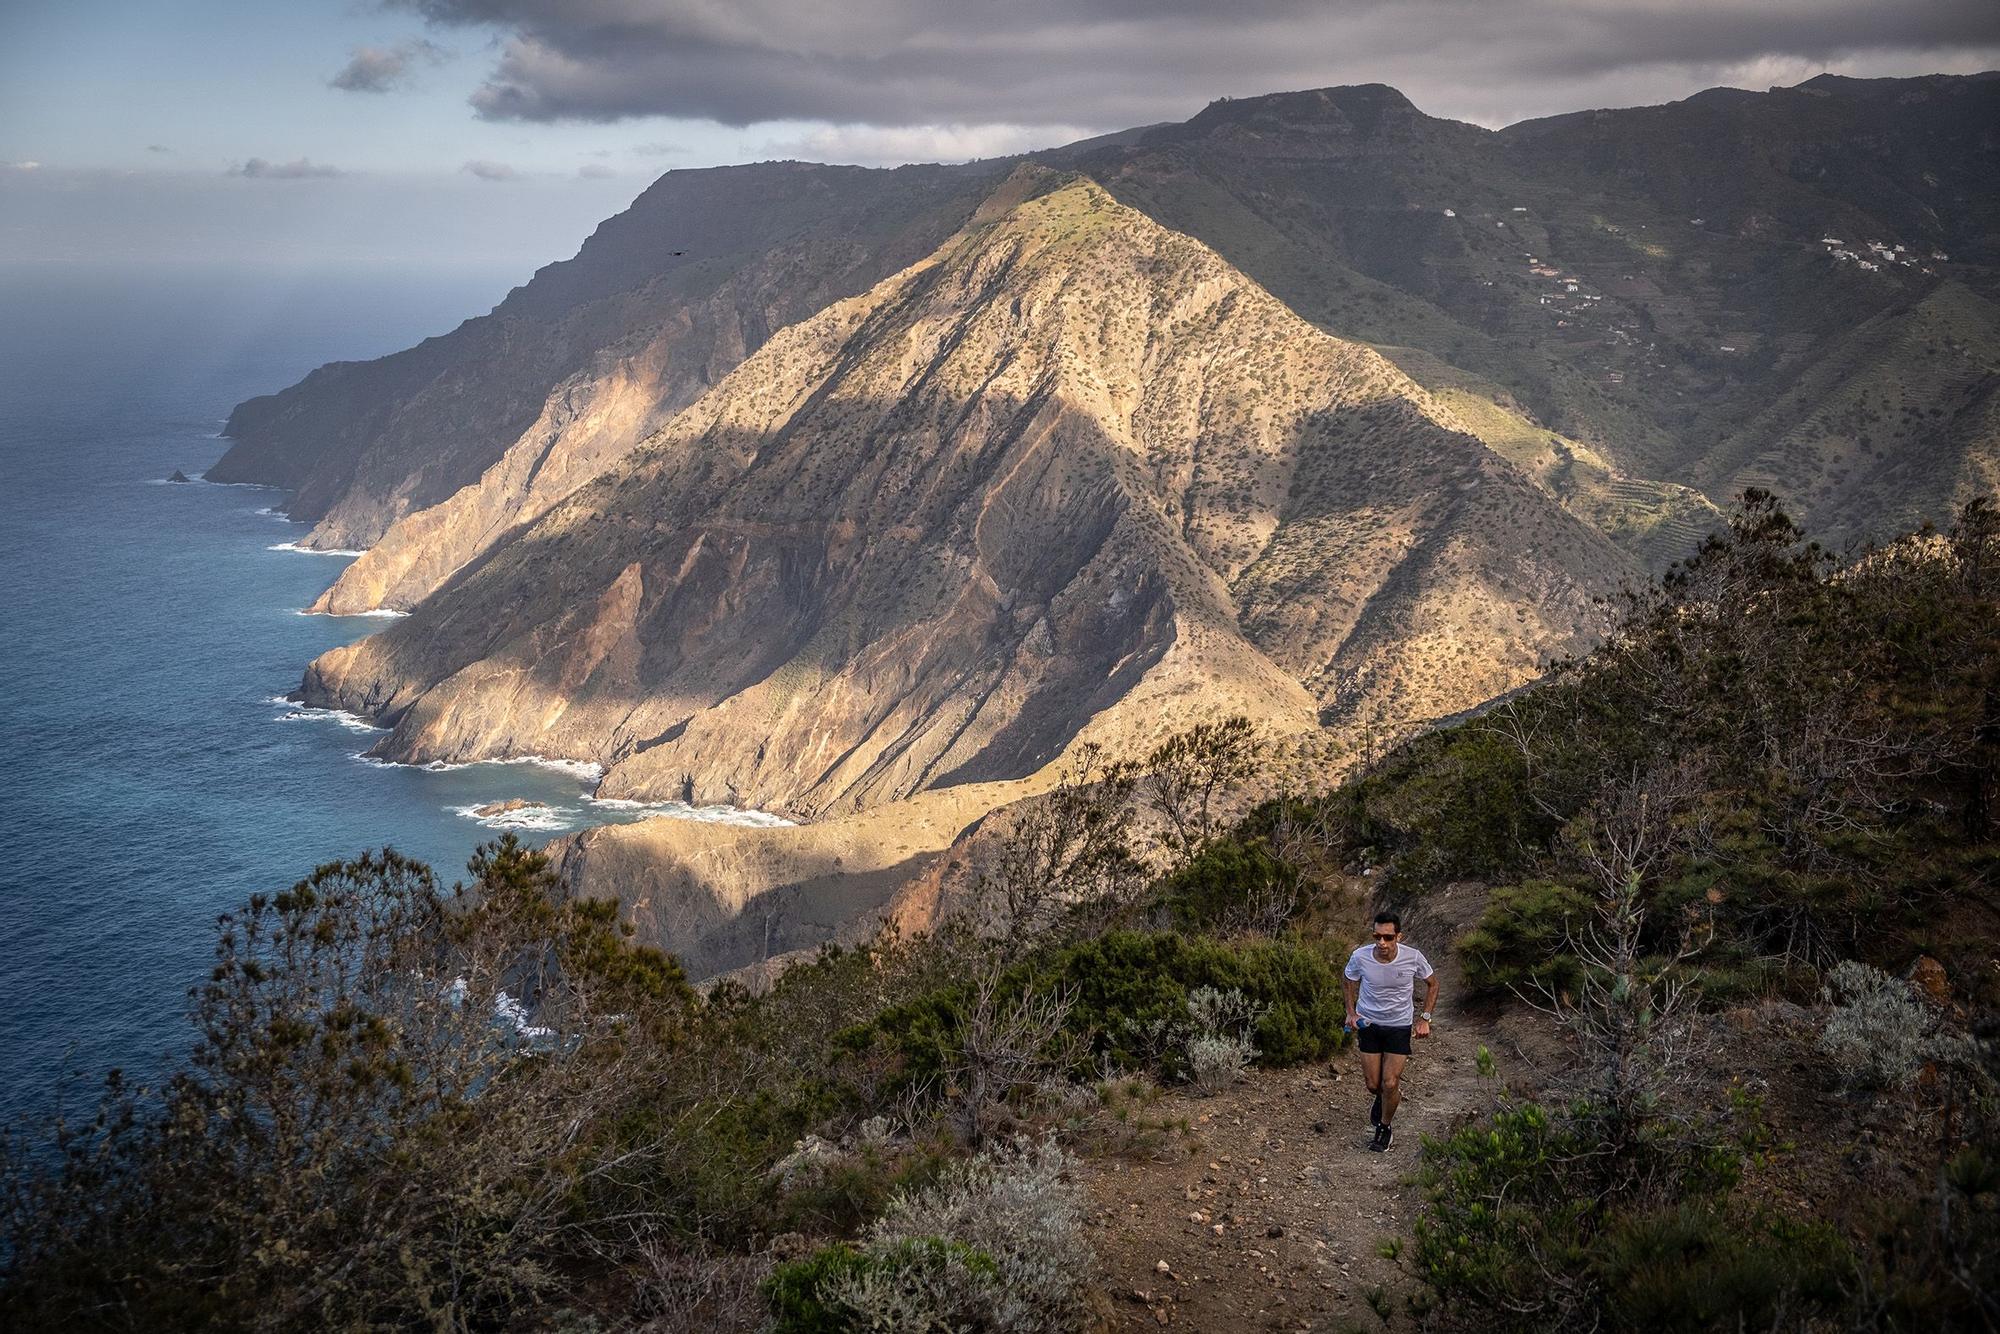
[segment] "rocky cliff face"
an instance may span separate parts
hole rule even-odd
[[[1095,185],[1024,170],[947,246],[871,290],[787,330],[623,461],[513,535],[389,630],[321,657],[307,675],[306,696],[394,723],[381,753],[408,762],[538,753],[593,759],[607,766],[606,795],[732,800],[814,816],[881,805],[928,789],[1029,777],[1084,737],[1129,750],[1201,716],[1244,711],[1278,732],[1439,716],[1528,680],[1547,656],[1581,647],[1596,627],[1592,604],[1633,566],[1476,438],[1442,405],[1373,351],[1319,333],[1203,246],[1117,204]]]
[[[958,228],[1004,169],[989,167],[914,167],[885,172],[788,162],[667,174],[593,235],[574,258],[543,269],[487,315],[390,358],[325,366],[294,387],[238,406],[223,433],[236,443],[208,474],[213,480],[260,482],[292,488],[288,513],[316,524],[308,546],[371,547],[401,518],[447,500],[468,484],[488,486],[492,522],[503,527],[555,485],[582,480],[606,453],[620,452],[711,387],[773,332],[918,260]],[[439,536],[439,524],[398,539],[404,555],[387,554],[355,579],[393,605],[406,589],[432,584],[478,549],[453,522],[447,550],[414,550]],[[344,592],[329,605],[351,607],[357,596]]]

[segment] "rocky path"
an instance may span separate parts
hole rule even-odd
[[[1200,1331],[1381,1329],[1372,1300],[1400,1326],[1410,1320],[1397,1291],[1398,1265],[1380,1253],[1385,1238],[1407,1236],[1420,1204],[1414,1178],[1421,1135],[1441,1133],[1492,1104],[1495,1088],[1477,1072],[1477,1050],[1484,1042],[1499,1052],[1505,1040],[1488,1022],[1465,1011],[1455,963],[1443,948],[1428,951],[1443,975],[1439,1023],[1409,1063],[1394,1147],[1384,1155],[1367,1152],[1369,1097],[1352,1050],[1316,1067],[1254,1074],[1214,1097],[1173,1094],[1148,1111],[1188,1121],[1188,1134],[1174,1136],[1152,1159],[1099,1158],[1089,1166],[1093,1241],[1100,1259],[1108,1329],[1168,1327]]]

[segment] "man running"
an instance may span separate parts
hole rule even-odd
[[[1439,985],[1433,967],[1419,950],[1401,943],[1400,916],[1385,911],[1375,917],[1372,943],[1356,947],[1345,967],[1346,1024],[1350,1031],[1357,1030],[1364,1081],[1374,1097],[1371,1121],[1374,1136],[1368,1148],[1376,1153],[1389,1150],[1393,1136],[1392,1123],[1400,1101],[1400,1077],[1411,1052],[1411,1039],[1428,1037]],[[1415,1012],[1415,987],[1418,980],[1427,980],[1427,991],[1421,1012]]]

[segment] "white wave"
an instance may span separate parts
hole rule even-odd
[[[266,506],[256,509],[250,512],[256,516],[273,518],[288,523],[293,522],[290,517],[275,507]]]
[[[264,484],[248,483],[238,483],[211,481],[204,473],[192,475],[194,479],[209,485],[217,486],[278,491],[286,488]]]
[[[365,733],[375,733],[389,730],[348,711],[304,705],[281,697],[273,697],[270,702],[283,705],[289,710],[274,721],[283,722],[312,721],[333,721],[350,731]]]
[[[363,611],[338,613],[324,612],[307,608],[295,610],[294,614],[300,616],[318,617],[323,616],[339,619],[354,618],[375,618],[390,619],[406,617],[411,614],[406,611],[383,608],[371,609]]]
[[[667,818],[760,827],[791,827],[795,822],[769,812],[721,804],[698,806],[679,801],[646,802],[628,799],[585,797],[586,804],[604,809],[636,813],[640,819]]]
[[[357,761],[375,767],[419,768],[431,772],[452,772],[480,766],[528,764],[556,770],[586,782],[595,782],[603,776],[603,767],[593,762],[552,758],[535,755],[463,761],[448,761],[436,760],[418,764],[384,759],[364,752],[353,756]]]
[[[482,805],[447,806],[443,809],[488,828],[552,832],[562,831],[574,827],[575,822],[573,816],[559,808],[547,806],[535,806],[483,815],[479,813]]]
[[[268,546],[267,550],[327,556],[358,557],[366,553],[360,550],[346,549],[326,549],[306,547],[293,542],[287,542]]]

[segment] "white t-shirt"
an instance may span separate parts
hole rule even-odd
[[[1410,1026],[1414,1023],[1416,982],[1432,977],[1434,970],[1422,953],[1406,943],[1399,943],[1395,957],[1386,963],[1376,956],[1376,947],[1371,943],[1355,948],[1343,971],[1346,978],[1360,983],[1355,1013],[1367,1024],[1394,1027]]]

